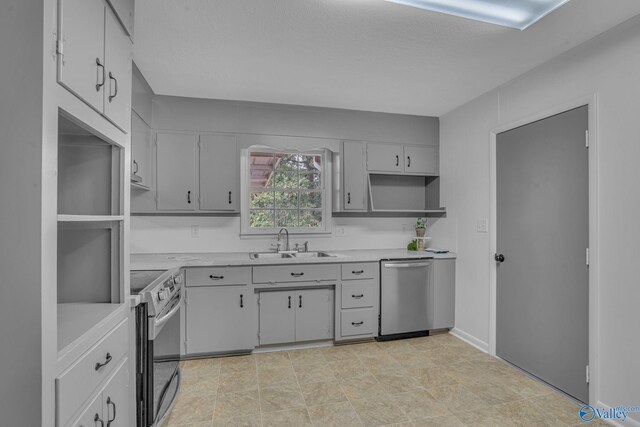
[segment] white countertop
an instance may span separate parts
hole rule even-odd
[[[131,254],[130,270],[151,270],[181,267],[216,266],[248,266],[288,264],[344,263],[355,262],[377,262],[383,259],[414,259],[419,258],[448,259],[456,258],[456,254],[452,252],[438,254],[422,251],[408,251],[404,249],[360,249],[362,250],[325,251],[332,257],[306,258],[279,258],[251,259],[248,252],[222,253],[176,253],[154,254]]]

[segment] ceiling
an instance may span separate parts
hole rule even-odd
[[[524,31],[517,30],[418,9],[379,0],[137,0],[134,60],[155,92],[165,95],[289,104],[432,116],[439,116],[496,87],[608,29],[640,13],[640,0],[612,0],[573,0]]]

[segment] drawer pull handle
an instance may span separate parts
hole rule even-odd
[[[102,427],[104,427],[104,422],[100,417],[98,413],[96,413],[94,417],[94,424],[95,422],[97,426],[97,422],[100,422],[101,426]]]
[[[95,368],[96,371],[110,363],[112,360],[112,356],[109,354],[111,353],[107,353],[105,358],[105,362],[102,363],[98,362],[96,363]]]
[[[217,276],[211,275],[209,276],[211,280],[220,280],[224,279],[224,276]]]
[[[99,58],[96,58],[96,65],[101,68],[102,72],[101,71],[102,77],[102,82],[97,82],[96,87],[95,85],[96,91],[99,91],[101,87],[105,84],[105,68],[103,64],[101,62]]]
[[[352,271],[352,274],[357,275],[363,274],[364,272],[364,270],[358,270],[356,271]]]
[[[356,294],[352,295],[352,298],[356,299],[360,299],[364,297],[363,296],[365,295],[361,294],[354,295]]]
[[[291,296],[288,296],[288,308],[291,309]]]
[[[114,98],[118,95],[118,82],[111,72],[109,72],[109,79],[114,81],[115,83],[115,92],[112,96],[111,94],[111,90],[109,88],[109,93],[108,102],[111,103]]]
[[[296,273],[292,272],[291,275],[291,276],[296,277],[300,277],[304,275],[304,272]]]
[[[109,419],[107,422],[107,427],[110,427],[111,423],[116,420],[116,406],[115,402],[112,401],[110,397],[108,397],[107,401],[107,405],[112,405],[113,407],[113,418]]]
[[[364,323],[364,321],[359,321],[361,322],[351,322],[351,324],[355,327],[359,327],[363,325]]]

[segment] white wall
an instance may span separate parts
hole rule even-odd
[[[449,220],[458,222],[456,312],[456,328],[476,342],[487,345],[489,340],[489,272],[491,261],[489,234],[476,234],[476,221],[490,216],[489,193],[489,141],[491,129],[531,116],[582,97],[598,93],[598,146],[597,150],[599,207],[598,211],[599,267],[598,325],[599,387],[595,394],[598,401],[611,406],[640,404],[640,291],[637,266],[640,249],[640,229],[637,220],[640,209],[640,196],[637,187],[640,182],[640,131],[640,18],[636,17],[495,90],[441,117],[441,169],[443,177],[443,202],[448,208]],[[640,414],[633,414],[635,420],[640,420]]]
[[[432,145],[439,145],[439,123],[438,118],[333,109],[162,96],[155,96],[153,103],[152,129],[207,132],[226,132],[239,134],[239,145],[246,146],[259,135],[294,137],[289,138],[297,148],[326,148],[337,150],[341,139]],[[218,217],[206,216],[133,216],[131,223],[131,253],[265,251],[275,240],[275,236],[240,238],[240,222],[237,216]],[[331,218],[333,231],[332,235],[291,237],[294,243],[309,240],[311,249],[319,250],[369,248],[405,248],[412,235],[415,218]],[[444,219],[430,219],[427,234],[435,237],[431,246],[455,250],[455,222]],[[134,191],[131,205],[147,212],[153,209],[153,194]],[[191,229],[194,225],[200,227],[200,238],[191,238]],[[344,228],[344,235],[338,235],[336,228]]]

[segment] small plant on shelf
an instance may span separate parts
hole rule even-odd
[[[419,239],[417,239],[417,250],[424,250],[424,239],[421,239],[425,236],[426,230],[426,222],[424,218],[417,218],[416,223],[415,229],[416,231],[416,235]]]

